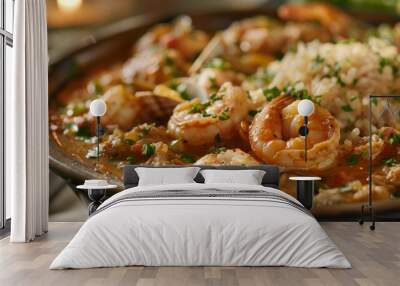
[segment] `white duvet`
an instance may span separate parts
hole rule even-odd
[[[350,264],[342,253],[330,239],[315,219],[310,215],[289,204],[255,198],[237,198],[233,197],[219,198],[210,197],[158,198],[117,201],[136,192],[178,190],[205,191],[209,189],[221,191],[260,190],[281,196],[299,204],[295,199],[276,189],[251,185],[211,184],[181,184],[179,185],[145,186],[128,189],[115,195],[103,203],[98,210],[104,209],[88,219],[68,245],[51,264],[50,269],[108,267],[135,265],[158,266],[278,266],[351,268]]]

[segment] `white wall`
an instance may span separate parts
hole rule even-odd
[[[8,107],[7,109],[7,99],[11,94],[11,86],[12,88],[11,80],[13,60],[12,53],[12,48],[8,46],[6,46],[6,62],[5,83],[5,94],[6,104],[5,102],[6,114],[9,109]],[[11,202],[11,195],[10,191],[7,187],[6,190],[5,194],[6,200],[6,219],[10,218],[11,216],[11,208],[10,210]],[[7,163],[6,161],[5,168],[6,170],[7,168]],[[5,176],[5,180],[7,180],[7,176]],[[7,128],[7,123],[6,121],[6,127],[4,128]]]
[[[12,85],[11,80],[12,69],[13,65],[12,48],[6,45],[6,49],[5,60],[6,64],[5,75],[5,112],[7,113],[8,108],[7,107],[7,99],[11,94],[11,89]],[[5,28],[7,32],[13,33],[14,19],[13,14],[14,16],[14,0],[5,0]],[[11,218],[11,208],[10,210],[11,202],[11,197],[10,190],[6,188],[5,192],[6,208],[6,219]],[[7,169],[7,162],[5,162],[5,169]],[[5,176],[5,180],[7,180],[7,176]],[[7,121],[6,124],[6,129],[7,127]]]

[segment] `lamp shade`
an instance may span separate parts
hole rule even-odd
[[[90,113],[94,116],[98,117],[102,116],[106,113],[107,109],[106,103],[101,99],[95,99],[97,100],[93,100],[90,105]]]
[[[314,111],[314,104],[311,100],[305,99],[303,100],[301,100],[298,105],[298,113],[303,116],[310,116]]]

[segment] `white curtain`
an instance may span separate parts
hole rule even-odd
[[[32,240],[46,232],[48,228],[48,185],[49,179],[48,174],[49,170],[48,161],[48,79],[47,35],[46,6],[45,0],[15,0],[14,50],[13,94],[6,99],[6,187],[11,189],[11,231],[10,242],[27,242]]]

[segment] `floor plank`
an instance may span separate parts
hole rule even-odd
[[[29,244],[10,244],[8,238],[0,240],[0,286],[33,286],[38,285],[42,286],[51,285],[63,286],[80,285],[88,286],[95,285],[175,286],[187,285],[200,286],[218,286],[222,285],[231,286],[301,285],[308,286],[333,285],[364,286],[384,286],[399,285],[398,274],[400,270],[400,223],[396,222],[379,223],[375,232],[369,231],[368,226],[360,226],[356,223],[348,222],[325,222],[321,224],[331,238],[345,254],[352,264],[353,268],[348,270],[336,269],[315,269],[272,267],[134,267],[99,269],[49,271],[48,266],[55,257],[66,245],[78,230],[82,224],[78,222],[58,223],[50,223],[49,233]]]

